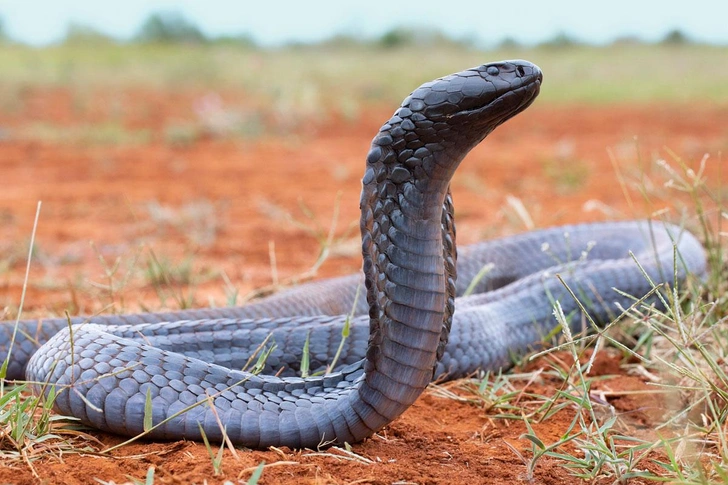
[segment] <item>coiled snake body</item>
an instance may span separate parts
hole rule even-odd
[[[673,278],[706,271],[703,250],[694,237],[674,226],[647,222],[624,222],[556,228],[462,248],[456,274],[455,234],[449,181],[464,156],[500,124],[528,107],[539,93],[542,76],[537,67],[525,61],[505,61],[481,66],[426,83],[412,93],[374,138],[367,158],[360,205],[364,277],[354,276],[311,283],[244,307],[73,319],[70,330],[65,319],[20,322],[12,349],[10,344],[15,322],[3,322],[0,328],[0,358],[10,354],[8,377],[56,385],[55,408],[101,430],[133,436],[148,430],[148,437],[166,439],[221,438],[224,432],[233,442],[250,447],[281,445],[304,447],[359,441],[381,429],[407,409],[435,376],[457,377],[479,369],[495,369],[508,364],[510,356],[538,343],[553,327],[552,302],[558,299],[576,328],[580,327],[579,308],[554,274],[558,273],[586,304],[592,317],[603,323],[632,302],[624,294],[642,296],[652,287],[629,255],[631,250],[653,282],[674,283]],[[350,336],[345,342],[341,366],[327,374],[304,378],[295,376],[306,340],[310,344],[311,371],[323,370],[338,346],[345,315],[354,310]],[[270,334],[277,345],[260,376],[239,371],[253,351]],[[492,265],[471,296],[457,298],[486,263]],[[674,247],[679,257],[673,269]],[[360,288],[367,298],[355,298]],[[144,412],[151,402],[151,417]]]

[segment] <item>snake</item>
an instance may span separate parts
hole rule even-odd
[[[467,153],[502,123],[528,108],[539,94],[543,77],[539,67],[522,59],[488,63],[428,82],[411,92],[374,137],[366,158],[360,201],[363,273],[309,282],[239,307],[1,322],[0,327],[0,356],[6,363],[6,380],[28,380],[37,394],[52,395],[54,409],[86,425],[109,433],[163,440],[223,440],[253,449],[280,446],[307,448],[358,442],[378,432],[408,409],[434,379],[450,379],[511,366],[514,356],[543,345],[561,328],[553,313],[556,304],[572,330],[579,331],[622,317],[644,294],[653,296],[660,285],[679,285],[690,274],[705,275],[706,255],[698,239],[681,226],[651,219],[571,225],[537,230],[457,248],[450,180]],[[248,364],[264,347],[266,356],[252,373]]]

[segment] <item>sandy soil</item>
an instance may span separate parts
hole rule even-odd
[[[79,107],[77,95],[63,90],[29,90],[17,111],[0,113],[0,319],[14,317],[20,300],[27,248],[38,200],[43,201],[23,316],[117,312],[228,304],[237,294],[237,303],[256,288],[295,281],[314,264],[335,212],[339,212],[331,254],[315,277],[352,273],[359,267],[356,221],[360,175],[370,139],[393,108],[369,107],[352,121],[332,113],[296,126],[282,126],[274,120],[261,120],[260,135],[216,136],[195,110],[205,93],[163,94],[151,92],[89,93],[90,101]],[[668,148],[694,167],[709,152],[708,174],[717,181],[721,163],[719,152],[728,144],[727,106],[675,106],[555,107],[538,105],[502,127],[473,152],[453,181],[460,244],[549,225],[583,221],[643,217],[665,206],[658,196],[645,203],[631,181],[654,186],[657,194],[664,178],[651,162],[662,157],[674,164]],[[268,463],[260,483],[526,483],[526,467],[507,443],[529,458],[530,442],[519,438],[526,430],[521,422],[498,419],[480,405],[445,398],[429,391],[407,412],[378,435],[352,447],[367,462],[290,450],[225,452],[221,475],[215,476],[206,447],[195,443],[134,443],[104,456],[104,448],[120,442],[118,437],[92,432],[99,441],[90,454],[47,456],[32,463],[36,474],[23,462],[7,462],[0,470],[0,483],[92,483],[94,478],[117,483],[143,478],[150,466],[155,466],[155,483],[245,482],[261,461]],[[636,435],[646,432],[669,407],[649,394],[622,394],[647,387],[643,380],[620,369],[618,357],[605,352],[598,358],[597,374],[613,376],[599,382],[625,429]],[[573,480],[555,459],[543,458],[536,469],[534,483],[555,484]],[[566,409],[535,427],[542,439],[554,440],[566,429],[575,410]],[[104,123],[112,113],[124,133],[91,141],[82,134]],[[148,268],[153,254],[169,272],[171,281],[155,285]],[[555,384],[546,377],[523,385],[546,393]],[[170,132],[170,126],[183,122],[196,129],[192,134]],[[38,131],[38,126],[62,127],[61,132]],[[623,191],[615,165],[628,183]],[[666,216],[677,221],[681,215],[673,211]],[[657,471],[656,466],[645,460],[645,467]]]

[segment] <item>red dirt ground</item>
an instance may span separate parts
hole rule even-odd
[[[78,94],[62,90],[27,90],[17,111],[0,113],[0,319],[15,318],[23,284],[27,248],[38,200],[43,201],[23,316],[135,311],[189,306],[225,305],[234,287],[241,296],[276,282],[292,282],[315,263],[320,247],[315,235],[286,218],[287,213],[326,234],[337,204],[340,210],[334,246],[316,278],[358,271],[359,261],[356,223],[361,171],[371,138],[393,107],[369,107],[353,122],[334,114],[290,128],[268,119],[257,136],[214,136],[198,130],[190,139],[170,136],[168,126],[181,120],[202,127],[193,109],[205,93],[162,94],[154,92],[87,93],[89,101],[79,108]],[[694,167],[707,152],[709,175],[720,188],[720,153],[728,144],[728,106],[545,106],[537,105],[499,129],[466,160],[453,182],[460,244],[528,229],[508,196],[518,197],[536,227],[583,221],[643,217],[665,205],[656,198],[646,204],[630,184],[644,173],[643,186],[666,180],[650,161],[663,157],[676,166],[666,146]],[[23,462],[6,462],[0,472],[0,483],[91,483],[96,479],[118,483],[143,478],[150,466],[155,466],[155,483],[244,483],[261,460],[268,464],[259,483],[526,483],[526,467],[506,442],[530,458],[530,443],[519,437],[526,431],[522,423],[493,418],[486,409],[427,393],[405,414],[374,437],[352,448],[370,464],[286,449],[263,451],[238,450],[236,457],[226,450],[221,475],[215,476],[206,447],[192,442],[131,444],[104,456],[101,452],[121,439],[93,432],[100,441],[93,453],[42,458],[32,463],[36,474]],[[643,380],[620,371],[619,358],[603,352],[598,359],[598,373],[616,376],[599,382],[624,427],[636,435],[649,428],[668,406],[649,395],[627,397],[620,392],[647,388]],[[104,122],[112,112],[125,131],[149,130],[141,142],[91,141],[86,138],[42,135],[28,127],[47,126],[86,129]],[[540,460],[533,483],[554,484],[576,481],[552,458]],[[569,423],[575,410],[567,410],[534,427],[544,441],[555,441]],[[172,283],[155,288],[145,271],[152,252],[171,269]],[[624,176],[631,199],[625,197],[609,153]],[[545,393],[553,384],[546,378],[529,385]],[[681,215],[673,211],[667,217],[677,221]],[[647,460],[644,466],[658,472]]]

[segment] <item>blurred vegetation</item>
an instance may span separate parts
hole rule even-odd
[[[584,44],[584,43],[564,32],[559,32],[553,37],[541,43],[540,45],[542,48],[553,49],[561,49],[572,48]]]
[[[116,43],[117,41],[112,37],[93,27],[83,24],[73,22],[68,25],[63,41],[64,44],[87,44],[100,45]]]
[[[0,43],[0,109],[17,109],[19,94],[34,86],[68,86],[80,93],[89,88],[112,89],[143,87],[170,91],[191,89],[232,90],[269,105],[271,115],[298,112],[302,117],[315,116],[332,105],[342,113],[356,114],[360,106],[367,103],[398,103],[407,92],[427,80],[493,59],[527,58],[541,67],[546,75],[540,103],[557,102],[655,102],[728,101],[728,46],[702,45],[676,29],[670,32],[652,44],[632,36],[617,38],[609,45],[589,45],[563,31],[537,45],[526,45],[510,37],[486,46],[474,38],[455,39],[438,30],[399,27],[372,39],[343,33],[314,44],[297,43],[278,47],[262,47],[248,33],[211,37],[186,17],[174,12],[158,12],[149,16],[130,40],[116,39],[90,26],[71,24],[65,37],[56,44],[39,49],[14,42]],[[689,82],[674,73],[676,67],[691,74]],[[0,21],[0,40],[4,32]]]
[[[200,28],[181,14],[173,11],[160,12],[153,13],[144,21],[134,39],[135,41],[145,43],[189,43],[194,44],[207,42],[207,38]]]
[[[0,42],[6,42],[10,39],[7,33],[5,24],[4,20],[1,16],[0,19]]]
[[[416,46],[423,47],[452,47],[469,48],[475,45],[474,39],[469,38],[455,39],[436,29],[429,28],[423,29],[419,29],[403,27],[397,27],[386,32],[377,39],[368,43],[387,49]]]
[[[44,48],[36,48],[10,43],[0,44],[0,107],[17,105],[19,93],[35,86],[66,86],[82,92],[90,88],[111,90],[129,87],[144,87],[172,92],[192,89],[229,90],[246,93],[248,99],[272,100],[275,109],[284,112],[294,106],[309,112],[324,108],[326,102],[348,103],[348,111],[357,109],[356,103],[398,103],[406,93],[423,82],[471,66],[498,59],[525,58],[539,65],[546,74],[540,102],[594,102],[598,103],[639,101],[710,102],[728,101],[728,47],[706,46],[694,44],[641,44],[621,43],[607,46],[573,45],[558,48],[509,45],[487,49],[465,48],[454,45],[384,47],[358,44],[330,44],[263,49],[248,45],[221,43],[187,44],[123,44],[70,41],[89,38],[73,34],[66,43]],[[675,75],[677,65],[681,72],[691,72],[690,79]]]
[[[661,42],[664,44],[673,45],[683,45],[692,43],[691,39],[678,29],[673,29],[667,33]]]
[[[208,35],[192,21],[179,12],[172,10],[153,12],[142,22],[135,35],[130,39],[118,39],[92,26],[75,23],[71,23],[67,28],[67,33],[60,43],[115,43],[172,44],[207,44],[240,45],[250,48],[259,47],[253,36],[244,32],[212,36]],[[436,47],[483,48],[483,44],[473,35],[467,35],[460,38],[455,38],[436,28],[428,27],[398,26],[387,31],[377,37],[365,37],[344,33],[337,34],[316,43],[291,42],[283,47],[364,47],[390,49],[418,47]],[[619,45],[623,44],[636,45],[650,44],[677,45],[701,44],[676,28],[667,32],[661,40],[651,43],[631,34],[615,38],[611,44]],[[574,37],[566,31],[560,31],[552,37],[529,47],[536,48],[570,48],[589,44]],[[498,41],[490,39],[490,48],[520,48],[526,45],[512,37],[506,37]],[[3,19],[0,15],[0,41],[11,40],[6,30]]]

